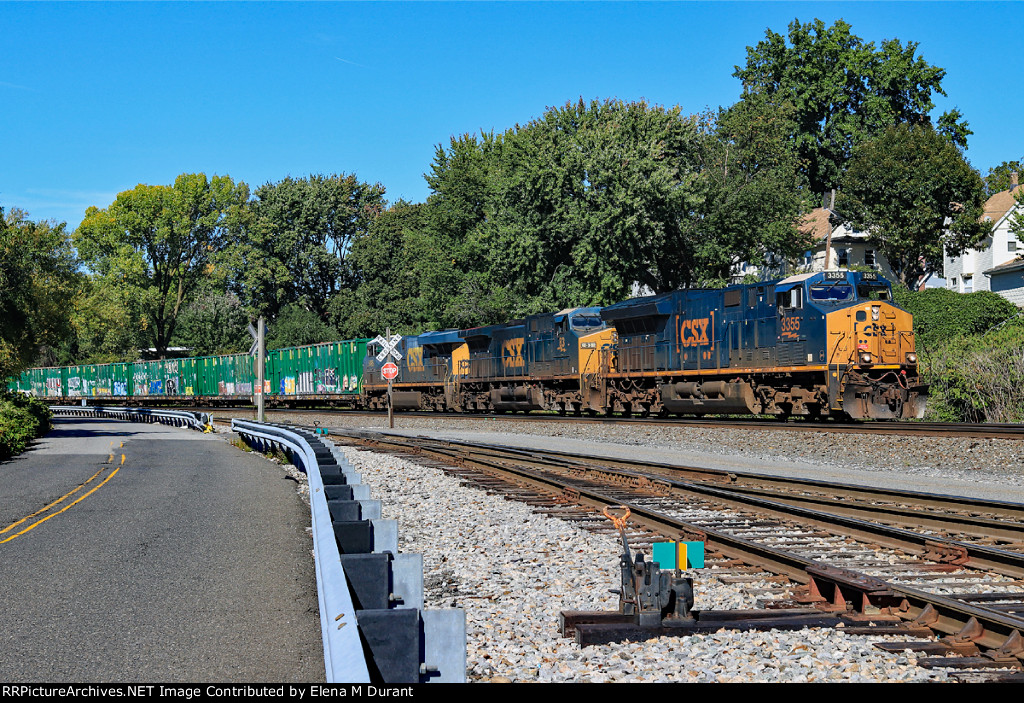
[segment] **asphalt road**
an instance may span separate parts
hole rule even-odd
[[[218,437],[176,428],[84,418],[57,418],[54,431],[21,456],[0,465],[0,682],[227,682],[324,681],[324,666],[307,509],[280,468],[257,455],[242,452]]]

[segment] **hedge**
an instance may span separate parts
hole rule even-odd
[[[32,440],[45,434],[51,429],[51,414],[46,404],[39,400],[6,390],[0,390],[0,460],[7,459],[23,451]]]

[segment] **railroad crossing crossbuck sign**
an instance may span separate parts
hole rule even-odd
[[[396,348],[401,341],[402,337],[396,334],[387,339],[383,336],[379,335],[373,340],[373,343],[381,344],[382,350],[376,357],[378,362],[383,362],[389,355],[394,357],[395,360],[401,360],[402,355]]]

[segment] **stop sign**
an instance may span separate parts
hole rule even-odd
[[[388,362],[380,369],[383,377],[388,380],[392,380],[397,377],[399,370],[397,365],[392,362]]]

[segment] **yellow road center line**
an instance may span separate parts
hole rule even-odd
[[[100,483],[89,491],[58,511],[51,514],[39,520],[17,533],[0,541],[0,544],[10,541],[21,535],[26,533],[35,527],[67,510],[93,493],[101,487],[108,481],[118,472],[120,467],[117,467]]]
[[[92,476],[84,482],[72,490],[50,503],[31,514],[15,522],[0,530],[0,535],[5,533],[36,516],[45,512],[54,506],[62,502],[69,497],[80,490],[94,480],[100,474],[104,471],[105,467],[100,469]]]

